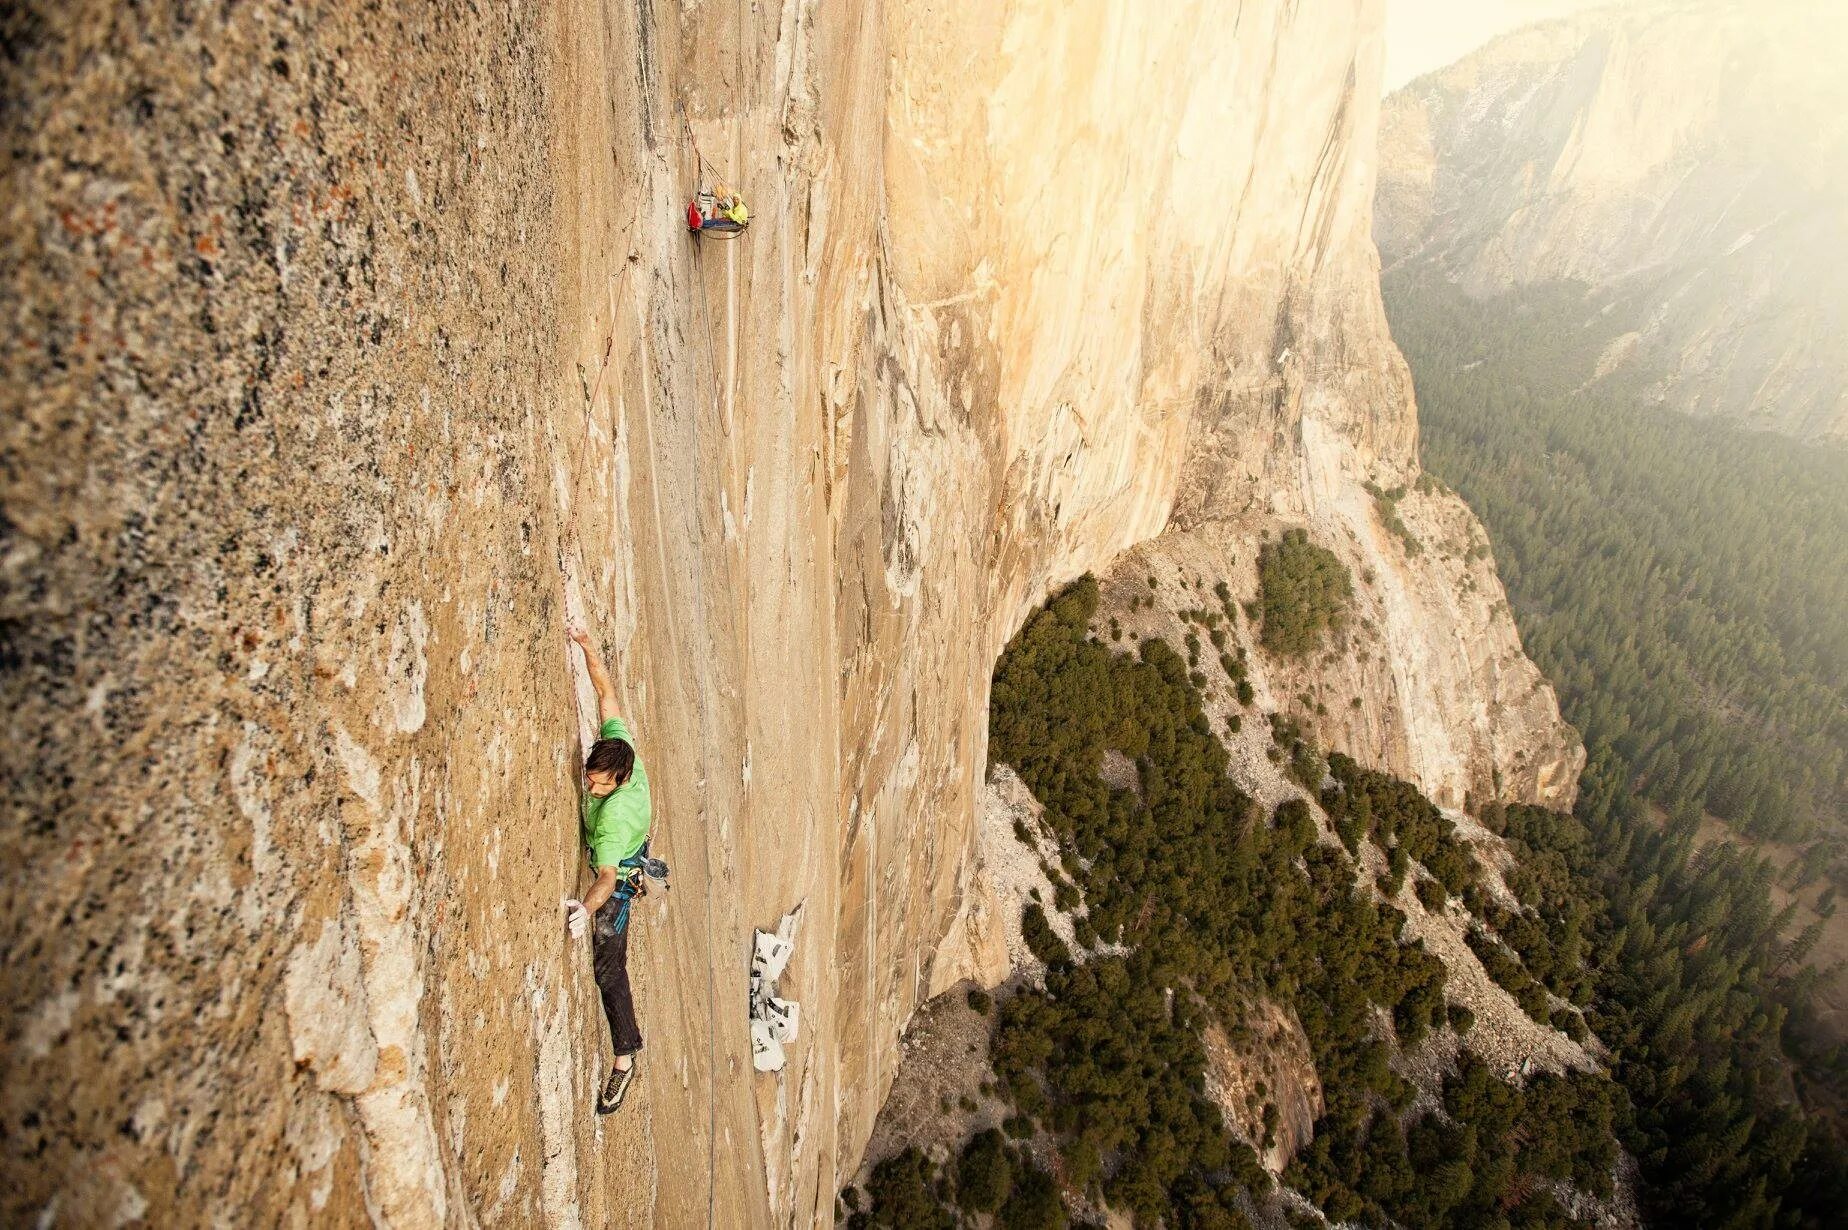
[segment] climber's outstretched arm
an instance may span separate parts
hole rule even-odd
[[[598,697],[600,721],[621,717],[615,691],[609,675],[599,657],[593,650],[590,636],[587,630],[580,626],[573,625],[567,629],[567,634],[583,651],[588,672]]]
[[[618,869],[612,866],[600,868],[590,889],[585,895],[582,902],[585,909],[593,916],[615,891],[618,881]]]

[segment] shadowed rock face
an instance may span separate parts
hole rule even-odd
[[[1382,120],[1378,242],[1388,263],[1411,274],[1430,270],[1480,298],[1564,281],[1583,290],[1582,325],[1608,341],[1595,378],[1620,377],[1664,407],[1803,437],[1848,437],[1848,83],[1841,71],[1839,48],[1848,47],[1848,10],[1830,0],[1702,1],[1621,6],[1516,32],[1392,95]]]
[[[964,899],[993,655],[1045,589],[1174,524],[1192,528],[1416,473],[1408,380],[1383,328],[1369,230],[1378,0],[1188,5],[1156,21],[1141,4],[676,6],[565,0],[504,10],[438,3],[382,14],[310,7],[43,5],[6,14],[7,207],[0,244],[15,326],[6,336],[2,585],[9,822],[4,833],[6,1219],[301,1224],[762,1224],[825,1221],[891,1080],[900,1028],[929,988],[956,980],[936,951]],[[583,947],[566,941],[557,902],[580,889],[573,770],[592,702],[561,637],[566,617],[585,619],[611,654],[650,775],[674,890],[637,907],[633,953],[647,1047],[641,1083],[618,1119],[588,1113],[608,1045]],[[800,903],[805,913],[782,993],[803,1003],[804,1035],[780,1078],[751,1074],[744,1007],[748,936]],[[746,239],[696,248],[677,219],[696,167],[692,141],[754,204]]]

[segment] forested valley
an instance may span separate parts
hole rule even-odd
[[[1058,844],[1053,900],[1025,903],[1024,933],[1045,974],[968,997],[990,1020],[985,1088],[1003,1101],[1007,1114],[940,1162],[914,1147],[879,1163],[865,1186],[843,1190],[841,1216],[852,1227],[1061,1227],[1125,1213],[1139,1226],[1234,1229],[1281,1216],[1294,1225],[1509,1227],[1581,1225],[1621,1179],[1620,1150],[1636,1160],[1635,1196],[1649,1224],[1819,1227],[1835,1224],[1848,1196],[1841,1141],[1830,1122],[1792,1103],[1784,1066],[1790,945],[1766,896],[1768,868],[1722,845],[1696,851],[1688,831],[1640,824],[1635,797],[1608,750],[1592,763],[1578,814],[1493,807],[1483,818],[1519,856],[1509,903],[1484,890],[1482,866],[1445,816],[1413,787],[1311,746],[1287,720],[1271,720],[1272,757],[1305,792],[1264,815],[1228,773],[1227,750],[1200,702],[1209,658],[1156,637],[1125,645],[1094,628],[1099,588],[1086,577],[1029,620],[996,667],[991,714],[992,751],[1029,785]],[[1275,1182],[1253,1155],[1264,1141],[1239,1139],[1207,1095],[1203,1033],[1213,1025],[1237,1040],[1262,1004],[1281,1004],[1305,1030],[1324,1098],[1311,1140]],[[1498,1073],[1471,1050],[1472,1015],[1446,993],[1446,967],[1407,933],[1402,905],[1414,894],[1423,908],[1463,917],[1490,973],[1537,1022],[1601,1046],[1598,1071]],[[1314,553],[1293,542],[1272,556],[1255,617],[1280,629],[1334,628],[1340,583]],[[1404,1064],[1446,1037],[1461,1043],[1435,1087],[1415,1088]],[[1107,750],[1136,762],[1136,788],[1108,784],[1101,772]],[[1220,607],[1186,614],[1210,634],[1239,617],[1222,586]],[[1046,921],[1048,910],[1076,911],[1076,945],[1062,941]],[[1244,665],[1228,653],[1217,664],[1236,681]],[[1368,845],[1385,871],[1366,874]]]
[[[1415,373],[1426,470],[1461,493],[1488,528],[1525,646],[1561,693],[1562,706],[1590,748],[1608,747],[1631,772],[1640,793],[1674,814],[1698,807],[1747,835],[1810,845],[1813,875],[1832,864],[1843,878],[1844,812],[1848,807],[1848,446],[1807,443],[1645,409],[1648,390],[1637,383],[1590,384],[1612,329],[1573,287],[1557,286],[1483,303],[1424,272],[1389,275],[1384,284],[1393,332]]]
[[[1605,894],[1653,932],[1681,925],[1705,947],[1718,919],[1754,918],[1770,957],[1748,996],[1774,1028],[1715,1034],[1706,1054],[1737,1065],[1758,1047],[1768,1081],[1792,1083],[1801,1104],[1840,1128],[1848,1095],[1848,1057],[1838,1024],[1822,1029],[1811,1019],[1817,985],[1842,978],[1841,951],[1816,948],[1848,878],[1848,446],[1799,442],[1651,409],[1647,377],[1600,381],[1600,355],[1619,338],[1582,289],[1561,284],[1479,302],[1424,269],[1383,280],[1392,329],[1415,374],[1426,473],[1458,490],[1486,525],[1525,647],[1551,679],[1590,752],[1579,813],[1602,838],[1576,853],[1580,881],[1600,880]],[[1626,959],[1632,977],[1647,982],[1680,965],[1667,950]],[[1743,848],[1698,849],[1704,816],[1720,819]]]
[[[1348,626],[1352,581],[1334,556],[1299,529],[1262,544],[1256,597],[1184,595],[1179,640],[1125,638],[1086,577],[1032,616],[996,665],[990,751],[1031,789],[1059,855],[1043,869],[1054,892],[1024,903],[1023,934],[1042,971],[967,998],[987,1024],[983,1091],[1004,1109],[945,1155],[907,1148],[843,1191],[840,1215],[851,1227],[1065,1227],[1126,1215],[1137,1226],[1231,1230],[1255,1224],[1501,1228],[1608,1224],[1617,1198],[1649,1226],[1826,1227],[1848,1218],[1848,1050],[1813,1026],[1819,935],[1848,876],[1843,819],[1848,770],[1848,455],[1649,411],[1646,388],[1593,383],[1608,330],[1570,287],[1485,305],[1403,278],[1387,283],[1393,326],[1417,377],[1428,479],[1458,489],[1488,526],[1518,627],[1590,751],[1574,812],[1491,804],[1477,816],[1514,857],[1498,886],[1450,819],[1415,788],[1313,743],[1285,716],[1256,711],[1243,651],[1227,637],[1242,616],[1271,654],[1313,655]],[[1275,1009],[1301,1024],[1322,1097],[1308,1142],[1274,1178],[1258,1161],[1273,1144],[1276,1105],[1243,1133],[1220,1111],[1207,1079],[1209,1033],[1249,1045],[1255,1020]],[[1522,1015],[1586,1047],[1588,1069],[1498,1070],[1440,961],[1407,924],[1411,910],[1447,918]],[[1301,793],[1264,812],[1235,780],[1225,741],[1256,719],[1268,723],[1270,758]],[[1220,731],[1201,704],[1212,671],[1238,703]],[[1401,492],[1376,492],[1386,527],[1420,549],[1394,511]],[[1134,761],[1135,786],[1106,780],[1106,753]],[[1070,944],[1048,922],[1055,912],[1073,923]],[[1715,840],[1713,817],[1747,841]]]

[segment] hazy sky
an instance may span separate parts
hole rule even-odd
[[[1502,32],[1521,25],[1611,1],[1607,0],[1387,0],[1387,53],[1384,87],[1389,92],[1428,71],[1450,64]]]

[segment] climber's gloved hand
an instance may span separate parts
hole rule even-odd
[[[586,934],[589,924],[589,912],[579,900],[567,899],[561,903],[566,912],[566,923],[568,932],[572,938],[581,938]]]

